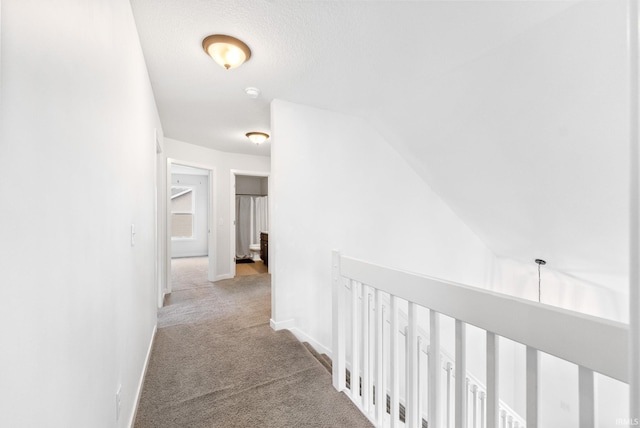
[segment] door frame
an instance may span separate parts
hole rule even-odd
[[[230,211],[230,221],[232,225],[230,228],[230,268],[229,272],[232,274],[232,278],[235,278],[236,274],[236,265],[235,261],[236,251],[236,225],[235,221],[236,215],[236,205],[235,201],[236,193],[236,177],[239,176],[266,177],[268,180],[268,189],[267,196],[269,196],[271,192],[271,183],[270,172],[230,169],[230,191],[229,193],[230,197],[229,201]],[[268,205],[269,215],[269,220],[271,223],[271,204]]]
[[[157,289],[157,304],[159,309],[163,307],[165,293],[167,285],[166,268],[166,243],[163,237],[166,232],[165,227],[166,223],[165,212],[165,186],[162,174],[165,165],[164,160],[163,148],[160,139],[159,133],[156,127],[154,131],[156,148],[155,171],[155,195],[154,216],[155,220],[154,235],[154,239],[156,255],[155,260],[155,281]]]
[[[207,215],[208,221],[208,235],[207,239],[208,257],[208,281],[214,281],[217,273],[216,256],[216,242],[217,242],[215,222],[216,214],[216,194],[214,185],[215,183],[215,167],[174,158],[167,158],[166,168],[166,202],[165,211],[167,220],[166,223],[166,246],[167,250],[166,259],[166,277],[165,294],[169,294],[172,292],[171,275],[171,249],[172,245],[171,234],[171,208],[170,204],[171,198],[171,167],[173,164],[196,168],[208,171],[208,211]]]

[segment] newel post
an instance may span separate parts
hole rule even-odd
[[[345,337],[344,306],[342,297],[343,289],[343,283],[340,272],[340,251],[332,251],[332,351],[333,367],[332,371],[333,385],[336,390],[341,391],[345,389],[346,385],[345,356]]]

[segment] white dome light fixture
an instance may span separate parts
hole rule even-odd
[[[246,133],[246,137],[253,143],[257,145],[259,145],[263,143],[269,138],[269,134],[261,132],[248,132],[250,133]]]
[[[247,45],[242,41],[231,36],[217,34],[219,35],[211,35],[205,38],[202,43],[203,48],[206,53],[213,58],[216,63],[227,69],[232,69],[240,66],[251,57],[251,51]]]

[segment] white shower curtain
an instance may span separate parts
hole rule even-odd
[[[268,232],[269,228],[268,215],[268,196],[263,196],[261,197],[257,197],[254,199],[255,207],[255,220],[254,231],[252,237],[252,243],[256,244],[260,244],[260,232]]]
[[[260,244],[260,232],[264,231],[268,231],[268,196],[256,196],[236,195],[236,259],[243,259],[251,257],[250,245]]]

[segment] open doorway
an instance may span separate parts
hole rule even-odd
[[[209,171],[204,169],[196,168],[172,163],[171,172],[170,207],[171,219],[171,235],[172,243],[171,258],[200,257],[208,257],[209,213],[208,205],[209,193]]]
[[[269,231],[268,174],[242,171],[231,171],[232,190],[231,217],[234,221],[231,240],[233,267],[234,276],[242,276],[255,275],[268,272],[268,241]]]
[[[215,236],[213,236],[212,220],[214,211],[213,200],[213,170],[203,166],[175,160],[168,159],[167,166],[167,283],[165,294],[173,292],[172,279],[172,265],[178,260],[184,265],[194,266],[203,271],[210,282],[215,276],[215,265],[214,250]]]

